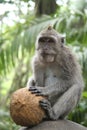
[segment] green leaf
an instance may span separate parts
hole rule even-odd
[[[87,91],[84,91],[82,95],[83,97],[87,98]]]

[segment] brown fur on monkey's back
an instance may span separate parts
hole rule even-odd
[[[27,88],[23,88],[21,89],[20,89],[14,92],[11,98],[10,107],[10,113],[13,120],[16,124],[23,126],[29,126],[33,125],[32,126],[37,124],[41,122],[45,114],[45,112],[40,108],[39,103],[40,100],[44,98],[40,96],[36,96],[33,94],[30,93],[32,92],[29,92]]]

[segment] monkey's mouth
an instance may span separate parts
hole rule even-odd
[[[54,60],[54,56],[52,55],[47,55],[46,57],[46,61],[49,62],[53,62]]]
[[[53,62],[55,57],[53,54],[43,53],[41,53],[41,60],[47,62]]]

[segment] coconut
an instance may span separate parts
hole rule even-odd
[[[40,107],[39,102],[41,100],[45,98],[41,96],[36,96],[36,95],[31,93],[27,88],[22,88],[18,90],[13,93],[11,97],[10,106],[10,114],[13,120],[17,125],[26,126],[31,126],[36,125],[42,121],[42,120],[45,116],[45,111]]]

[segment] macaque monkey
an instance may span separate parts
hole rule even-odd
[[[67,116],[77,104],[80,99],[84,86],[81,69],[79,64],[75,57],[72,53],[70,49],[64,44],[64,37],[56,31],[50,26],[42,31],[41,31],[37,38],[36,43],[36,50],[35,54],[33,58],[33,65],[32,63],[33,69],[33,75],[31,79],[27,84],[29,91],[30,91],[34,94],[44,96],[47,98],[45,99],[44,99],[39,102],[41,107],[46,111],[46,117],[47,119],[56,120],[60,118],[63,118]]]

